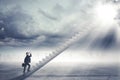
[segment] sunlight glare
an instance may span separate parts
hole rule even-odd
[[[96,19],[101,23],[104,25],[111,25],[115,23],[115,18],[117,14],[117,7],[116,9],[115,5],[108,3],[110,4],[107,3],[105,4],[99,4],[95,7],[95,11]]]

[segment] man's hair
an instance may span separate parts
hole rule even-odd
[[[29,55],[29,52],[26,52],[26,55]]]

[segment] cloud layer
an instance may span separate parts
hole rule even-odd
[[[50,0],[52,1],[46,0],[18,0],[20,1],[12,0],[0,0],[0,46],[40,46],[38,47],[45,46],[56,46],[58,45],[71,36],[74,35],[75,32],[79,32],[82,28],[94,26],[99,26],[97,22],[95,22],[96,20],[94,14],[94,8],[99,1],[93,0]],[[110,45],[113,43],[116,43],[113,39],[114,36],[112,35],[111,34],[115,34],[111,32],[110,31],[110,35],[109,34],[101,40],[100,41],[96,39],[93,43],[93,45],[97,45],[101,46],[105,43],[105,44]],[[87,38],[85,37],[79,41],[78,42],[81,46],[82,42],[83,40],[85,44],[86,42],[84,40]],[[90,37],[89,39],[88,37],[88,41],[91,41],[92,37]],[[106,0],[100,0],[104,2]],[[87,34],[91,35],[93,34],[89,33]],[[111,41],[107,41],[109,38]],[[107,43],[105,42],[106,40],[108,43]],[[103,45],[103,46],[107,46],[105,45]]]

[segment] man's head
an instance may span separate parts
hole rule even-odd
[[[26,55],[29,55],[29,52],[26,52]]]

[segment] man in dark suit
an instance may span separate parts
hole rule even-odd
[[[23,73],[25,73],[26,69],[27,65],[28,66],[27,70],[29,73],[30,69],[31,64],[30,66],[32,54],[28,52],[26,52],[26,56],[24,60],[24,68]]]

